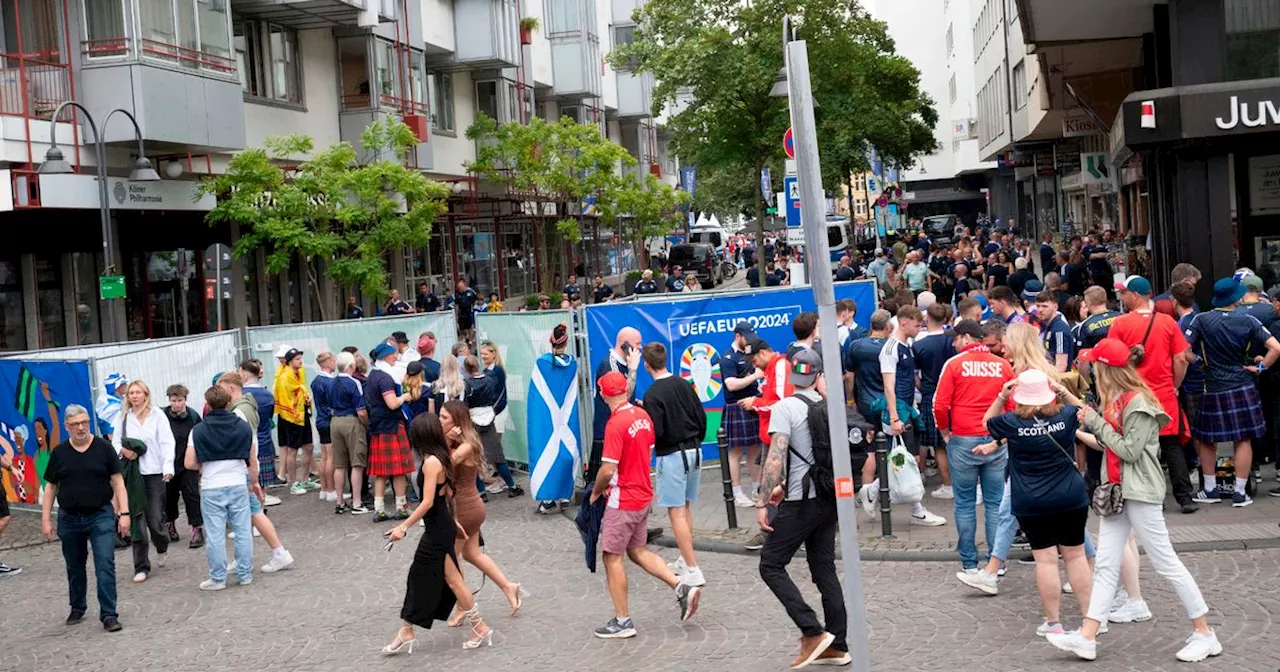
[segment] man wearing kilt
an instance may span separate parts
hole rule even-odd
[[[1280,342],[1252,315],[1235,310],[1246,292],[1245,285],[1230,276],[1214,283],[1213,310],[1195,315],[1184,330],[1192,352],[1204,360],[1205,390],[1191,428],[1200,456],[1203,485],[1194,498],[1197,503],[1217,503],[1223,499],[1215,474],[1216,458],[1214,443],[1232,441],[1235,445],[1234,461],[1235,469],[1234,488],[1231,497],[1234,508],[1247,506],[1253,502],[1245,491],[1252,464],[1252,440],[1265,435],[1266,425],[1254,377],[1273,365],[1280,356]]]
[[[395,381],[392,370],[398,355],[397,348],[383,341],[369,353],[375,364],[364,385],[364,395],[369,418],[369,459],[368,474],[374,478],[374,523],[393,519],[406,519],[409,515],[406,494],[406,476],[414,471],[414,462],[400,407],[410,400],[410,394],[403,391]],[[396,512],[390,515],[385,512],[385,487],[387,478],[391,478],[396,500]]]
[[[935,303],[926,310],[926,330],[920,333],[912,344],[912,348],[916,362],[921,399],[919,409],[923,424],[920,440],[921,449],[933,448],[942,485],[932,493],[933,498],[954,499],[945,445],[938,429],[933,412],[933,399],[942,370],[948,359],[955,355],[952,335],[946,328],[950,320],[950,307],[943,303]]]
[[[744,450],[747,456],[747,468],[751,482],[759,484],[761,467],[758,463],[761,450],[758,413],[738,405],[742,400],[759,396],[759,382],[765,376],[743,351],[747,338],[756,334],[755,330],[748,321],[742,320],[735,326],[731,350],[720,361],[725,380],[725,407],[723,423],[726,431],[729,448],[731,481],[736,506],[743,508],[754,508],[754,489],[749,495],[743,490],[740,463]]]

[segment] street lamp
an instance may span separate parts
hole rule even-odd
[[[56,108],[51,118],[50,147],[37,173],[44,175],[74,173],[73,169],[56,143],[57,120],[66,106],[73,106],[82,112],[92,132],[96,153],[96,169],[99,192],[101,227],[104,256],[103,276],[110,275],[115,266],[112,254],[109,196],[105,138],[103,134],[107,125],[117,112],[127,117],[134,126],[139,155],[127,180],[135,182],[159,181],[160,178],[145,155],[143,141],[139,125],[131,113],[123,109],[114,109],[106,115],[100,131],[89,111],[82,104],[72,101],[65,101]],[[118,341],[113,306],[107,298],[107,334],[103,342]]]
[[[826,221],[811,80],[806,41],[795,39],[789,15],[783,19],[784,68],[783,73],[789,103],[801,205],[800,210],[806,250],[806,266],[818,310],[823,366],[828,382],[826,399],[837,495],[837,508],[844,575],[843,589],[847,614],[848,638],[853,671],[868,672],[870,668],[865,608],[860,568],[860,554],[857,533],[857,507],[854,499],[852,465],[850,458],[843,386],[839,383],[841,367],[834,292],[827,251]]]

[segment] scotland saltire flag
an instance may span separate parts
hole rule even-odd
[[[527,431],[531,472],[530,487],[533,498],[538,501],[554,501],[572,499],[574,490],[574,478],[581,464],[577,378],[578,362],[570,355],[557,356],[547,353],[537,359],[529,386],[527,406]]]

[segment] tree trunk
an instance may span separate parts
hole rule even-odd
[[[851,231],[850,239],[853,243],[853,247],[856,249],[858,243],[857,236],[857,221],[855,213],[855,205],[853,191],[852,175],[847,175],[845,180],[846,188],[846,197],[849,211],[850,233]],[[854,255],[851,249],[848,254],[852,258]]]
[[[766,277],[766,263],[764,251],[764,202],[763,197],[756,200],[756,264],[758,271],[760,288],[767,286]],[[759,176],[763,170],[764,160],[757,160],[755,168],[755,175]]]
[[[326,309],[326,301],[321,298],[324,294],[321,290],[319,282],[313,264],[308,261],[304,261],[308,278],[318,299],[317,304],[319,308],[320,316],[320,321],[328,321],[329,319]]]

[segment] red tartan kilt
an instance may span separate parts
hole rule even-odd
[[[410,443],[402,424],[395,434],[375,434],[370,436],[369,445],[369,460],[368,475],[381,477],[407,475],[414,472],[414,463]]]

